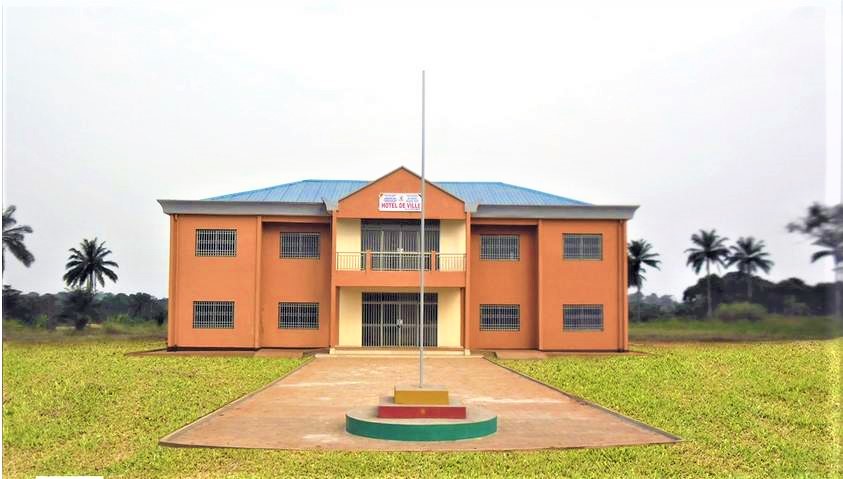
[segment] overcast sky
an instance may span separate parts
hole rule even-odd
[[[4,9],[4,204],[17,204],[19,221],[35,228],[26,241],[37,260],[28,270],[9,257],[3,282],[25,291],[58,292],[68,248],[87,237],[104,238],[120,265],[118,282],[105,290],[167,295],[168,221],[155,199],[196,199],[309,178],[373,179],[402,164],[419,171],[420,69],[428,71],[428,177],[432,180],[486,180],[507,182],[599,204],[641,204],[629,228],[629,238],[647,238],[662,255],[663,270],[649,273],[645,291],[678,295],[696,279],[683,258],[692,232],[712,227],[732,239],[751,234],[766,241],[775,263],[771,279],[799,276],[812,283],[829,279],[830,263],[809,264],[812,248],[807,240],[785,232],[785,223],[802,215],[809,202],[826,200],[826,24],[824,8],[790,2],[748,2],[737,8],[676,9],[654,4],[633,9],[603,8],[550,9],[536,3],[528,8],[394,9],[379,5],[321,3],[291,9],[15,8]]]

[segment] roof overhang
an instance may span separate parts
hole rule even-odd
[[[169,200],[159,199],[159,203],[166,214],[193,214],[216,215],[276,215],[299,216],[329,216],[325,203],[302,203],[280,202],[252,201],[189,200]]]
[[[488,205],[480,204],[471,212],[472,217],[483,218],[529,218],[552,219],[603,219],[630,220],[633,216],[639,205],[568,205],[534,206]]]

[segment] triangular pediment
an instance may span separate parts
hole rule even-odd
[[[421,179],[419,175],[402,166],[381,177],[340,199],[338,203],[337,217],[366,218],[415,218],[419,216],[419,212],[405,211],[380,211],[379,206],[381,195],[389,193],[406,194],[416,194],[421,192]],[[427,218],[452,219],[461,219],[465,217],[465,205],[463,201],[433,183],[425,181],[425,214]]]

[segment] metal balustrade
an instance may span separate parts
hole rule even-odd
[[[465,254],[436,254],[436,269],[439,271],[465,271]]]
[[[339,271],[364,271],[366,268],[366,252],[337,252],[336,265],[336,269]]]
[[[367,252],[336,252],[336,271],[418,271],[422,260],[419,252],[392,252],[371,251]],[[459,272],[465,270],[465,254],[442,254],[434,252],[429,252],[423,254],[424,268],[427,271]]]

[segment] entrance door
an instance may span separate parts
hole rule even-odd
[[[419,293],[363,293],[362,324],[362,345],[372,347],[405,347],[418,346],[419,325]],[[425,293],[424,346],[437,346],[437,325],[438,313],[437,308],[438,298],[436,293]]]

